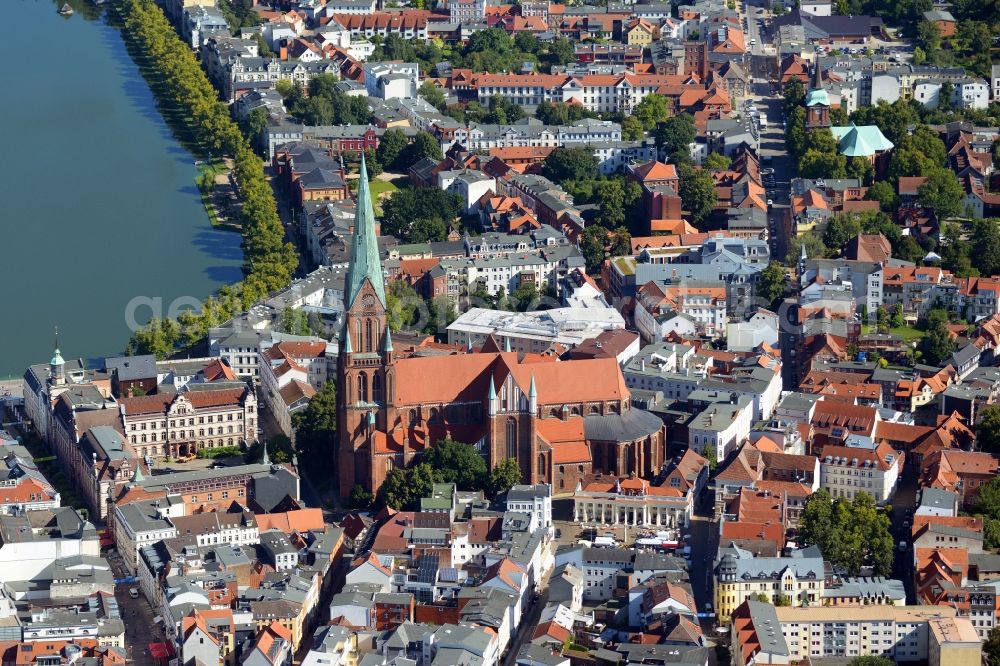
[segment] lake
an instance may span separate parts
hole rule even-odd
[[[165,314],[174,303],[202,299],[221,285],[240,279],[240,238],[237,233],[212,229],[200,199],[193,156],[176,140],[158,111],[152,93],[129,56],[120,35],[103,14],[80,0],[70,3],[78,12],[67,18],[59,15],[52,0],[6,0],[3,5],[16,29],[5,38],[5,52],[11,60],[4,82],[8,94],[0,109],[0,122],[6,150],[0,173],[0,257],[4,285],[0,332],[0,377],[22,374],[27,364],[47,362],[52,353],[54,328],[58,326],[60,347],[65,358],[113,355],[122,351],[131,333],[127,317],[136,297],[160,303]],[[150,307],[136,309],[134,319],[149,319]]]

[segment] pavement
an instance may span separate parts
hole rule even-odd
[[[165,640],[162,626],[153,622],[156,613],[142,594],[136,599],[131,598],[128,591],[133,588],[138,589],[138,583],[120,584],[115,586],[115,594],[125,626],[125,643],[130,662],[138,666],[154,666],[157,664],[149,653],[148,644],[154,642],[161,642]],[[107,556],[116,579],[126,577],[128,573],[117,551],[112,550]]]
[[[530,641],[533,632],[539,622],[542,611],[548,602],[548,582],[552,570],[550,568],[543,576],[538,586],[539,590],[537,596],[532,596],[529,607],[523,613],[516,632],[510,641],[508,650],[503,660],[503,666],[513,666],[523,645]]]
[[[917,478],[916,471],[908,464],[904,469],[891,502],[893,509],[891,529],[894,541],[898,546],[905,543],[906,547],[902,550],[896,549],[892,574],[892,578],[902,580],[906,591],[908,604],[917,604],[913,576],[913,561],[911,532],[912,524],[912,517],[911,513],[917,502]]]

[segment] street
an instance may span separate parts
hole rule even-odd
[[[149,652],[148,644],[155,642],[165,641],[162,624],[154,624],[155,612],[142,594],[136,599],[131,598],[128,591],[133,588],[138,589],[138,583],[120,584],[115,586],[115,594],[122,620],[125,624],[125,639],[126,649],[131,661],[138,666],[154,666],[155,662]],[[111,551],[106,555],[116,579],[124,578],[128,573],[117,551]]]

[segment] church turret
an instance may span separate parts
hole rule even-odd
[[[65,384],[65,362],[59,349],[58,340],[58,331],[56,328],[56,339],[54,353],[50,361],[50,382],[54,385],[59,386]]]
[[[805,98],[806,114],[805,126],[807,130],[831,128],[829,95],[823,86],[821,72],[821,66],[818,61],[815,66],[813,83]]]

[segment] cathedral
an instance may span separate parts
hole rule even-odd
[[[492,468],[508,457],[518,461],[524,483],[551,483],[555,492],[569,492],[594,475],[649,476],[659,471],[665,460],[664,426],[657,416],[633,407],[621,370],[615,358],[559,361],[550,356],[514,352],[491,337],[481,349],[420,356],[395,351],[388,324],[385,279],[378,250],[373,209],[365,166],[361,164],[351,259],[345,283],[345,315],[339,343],[337,464],[341,496],[347,497],[357,484],[375,494],[392,468],[417,463],[423,451],[445,437],[473,445]]]

